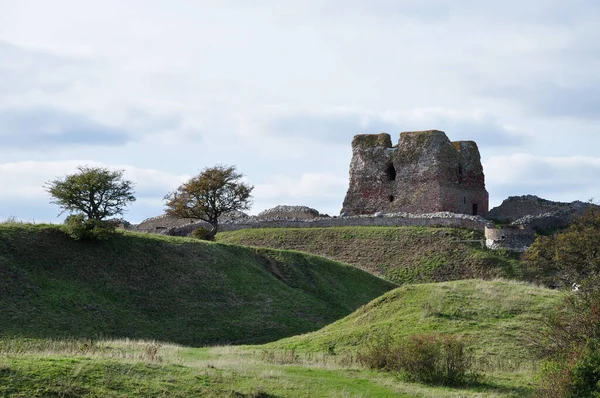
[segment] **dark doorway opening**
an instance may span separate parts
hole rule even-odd
[[[477,215],[478,213],[478,206],[477,204],[473,204],[472,209],[472,213],[473,215]]]
[[[396,171],[393,165],[393,164],[390,163],[387,167],[385,171],[387,178],[391,181],[395,181],[396,179]]]
[[[394,201],[394,196],[392,195],[389,196],[389,201],[392,202]]]

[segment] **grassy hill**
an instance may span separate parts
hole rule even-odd
[[[522,271],[517,254],[506,251],[493,251],[481,247],[482,233],[466,229],[452,228],[408,227],[334,227],[330,228],[289,228],[249,229],[218,233],[217,241],[243,245],[302,251],[351,264],[399,284],[421,282],[432,282],[476,278],[490,279],[499,277],[515,279],[520,279]]]
[[[386,335],[394,338],[416,334],[443,333],[464,335],[471,338],[478,358],[497,365],[520,367],[523,362],[532,361],[527,346],[540,326],[536,321],[547,311],[551,310],[561,296],[559,292],[518,282],[503,281],[463,280],[448,282],[402,286],[377,298],[348,316],[315,332],[288,338],[269,344],[269,347],[289,350],[293,349],[297,352],[352,351],[368,342]]]
[[[267,360],[259,354],[260,350],[234,347],[189,348],[166,344],[155,345],[145,341],[98,341],[89,349],[81,351],[82,342],[44,342],[35,346],[20,343],[18,352],[0,349],[0,396],[17,398],[76,397],[120,398],[125,397],[216,397],[262,398],[275,397],[342,397],[346,398],[375,397],[381,398],[396,397],[476,398],[519,397],[529,396],[532,391],[526,380],[515,378],[494,378],[475,386],[455,388],[401,382],[397,376],[373,371],[356,366],[341,365],[335,356],[320,357],[318,361],[289,363]],[[149,347],[158,349],[148,355]]]
[[[523,337],[535,332],[537,325],[533,322],[561,296],[558,292],[514,282],[468,280],[404,286],[382,295],[348,316],[318,331],[259,346],[193,348],[143,341],[31,340],[0,338],[0,395],[20,397],[73,396],[108,397],[130,396],[134,397],[191,396],[214,397],[449,397],[531,397],[535,386],[536,363],[526,351]],[[452,333],[470,336],[485,375],[478,383],[462,387],[434,386],[403,382],[397,375],[373,371],[362,367],[356,360],[356,352],[386,332],[393,338],[418,333],[432,333],[436,332]]]
[[[250,343],[265,342],[317,329],[342,317],[393,287],[390,283],[350,266],[310,255],[272,250],[260,250],[188,239],[131,233],[118,233],[113,240],[102,242],[77,242],[68,238],[58,226],[17,224],[2,224],[0,231],[0,336],[16,336],[36,338],[114,338],[119,337],[153,339],[195,346],[220,343]]]

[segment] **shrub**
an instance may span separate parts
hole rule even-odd
[[[391,371],[393,367],[391,361],[391,349],[394,344],[389,333],[385,333],[382,335],[370,336],[370,342],[364,346],[359,352],[356,360],[361,364],[371,369],[377,369]]]
[[[528,275],[529,279],[557,286],[570,286],[574,283],[580,284],[584,279],[600,274],[600,207],[593,206],[588,208],[584,214],[576,219],[568,228],[551,236],[538,236],[533,244],[523,255],[525,270]]]
[[[436,334],[432,335],[414,335],[393,342],[388,335],[375,340],[359,353],[358,360],[363,365],[373,369],[378,369],[401,374],[406,380],[430,384],[459,385],[476,382],[479,376],[474,370],[474,364],[473,357],[464,339],[451,335]]]
[[[572,380],[572,370],[565,358],[557,359],[556,360],[543,362],[540,369],[541,381],[536,392],[537,397],[551,397],[562,398],[567,397],[571,394],[570,380]]]
[[[540,372],[540,385],[537,396],[544,397],[550,396],[559,398],[582,397],[600,397],[600,289],[599,285],[600,277],[596,276],[589,278],[583,283],[579,291],[569,293],[554,314],[550,315],[546,321],[545,331],[540,340],[538,349],[547,358]]]
[[[83,214],[79,214],[75,215],[71,215],[66,218],[64,224],[64,230],[69,236],[75,240],[105,240],[109,239],[116,229],[116,223],[109,220],[86,219]]]
[[[536,395],[540,397],[573,398],[600,397],[600,342],[596,339],[590,339],[583,350],[579,351],[574,350],[567,355],[561,356],[556,356],[551,360],[544,362],[540,372],[541,376],[541,382]]]
[[[211,231],[206,228],[203,227],[199,227],[191,232],[188,236],[197,239],[202,240],[206,240],[210,241],[214,240],[214,235],[211,234]]]
[[[572,371],[572,389],[576,394],[577,397],[600,397],[600,342],[596,339],[590,339],[578,360],[573,364]]]

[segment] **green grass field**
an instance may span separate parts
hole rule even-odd
[[[318,331],[263,345],[196,348],[152,341],[70,339],[66,340],[6,338],[0,339],[0,395],[14,397],[79,396],[102,397],[185,397],[190,396],[229,397],[531,397],[535,384],[536,365],[519,337],[535,331],[536,320],[557,301],[559,294],[549,290],[512,282],[475,280],[401,287],[378,298],[346,317]],[[476,384],[458,388],[407,383],[395,375],[364,369],[357,361],[357,352],[383,330],[395,336],[433,332],[457,333],[471,337],[482,376]]]
[[[399,287],[349,265],[303,253],[198,241],[191,239],[121,232],[108,242],[74,242],[57,226],[5,223],[0,230],[0,397],[484,397],[532,397],[537,363],[528,349],[545,311],[551,311],[561,294],[550,290],[504,280],[461,280]],[[407,383],[398,375],[366,369],[357,360],[362,349],[383,336],[391,338],[432,333],[462,335],[469,340],[481,378],[475,383],[458,388]],[[489,253],[464,240],[474,233],[464,230],[421,228],[412,229],[381,228],[315,229],[315,244],[327,238],[335,248],[339,239],[348,240],[347,249],[362,259],[369,258],[369,251],[389,247],[386,257],[392,260],[405,249],[415,276],[417,248],[438,241],[444,270],[449,258],[484,258],[491,268],[485,276],[518,273],[518,260],[505,254]],[[422,282],[441,274],[439,265],[412,280]],[[298,233],[306,241],[305,231],[276,230],[283,242]],[[251,234],[273,238],[276,232],[255,230]],[[478,269],[472,264],[457,270]],[[218,344],[263,344],[230,346]],[[434,251],[423,253],[428,260]]]
[[[532,360],[528,345],[540,327],[539,320],[554,307],[561,295],[556,291],[517,282],[503,281],[464,280],[458,281],[404,286],[387,293],[360,308],[352,314],[315,332],[283,339],[266,345],[275,349],[292,350],[299,352],[319,352],[330,351],[342,353],[352,351],[368,342],[386,335],[395,338],[416,334],[441,333],[463,335],[471,340],[477,358],[493,368],[508,369],[518,369],[529,366]]]
[[[498,373],[469,388],[454,388],[401,382],[396,376],[364,369],[344,363],[337,356],[324,356],[308,358],[298,358],[293,363],[265,358],[262,347],[227,347],[195,348],[141,341],[98,341],[83,349],[85,341],[43,341],[13,341],[19,352],[11,352],[6,341],[0,342],[0,396],[7,397],[244,397],[450,397],[521,397],[531,394],[530,384],[525,375]]]
[[[236,246],[211,243],[189,239],[130,233],[119,233],[109,242],[77,242],[70,239],[56,226],[16,224],[0,224],[0,335],[39,338],[119,338],[152,339],[196,346],[221,343],[260,343],[317,329],[340,318],[392,288],[392,284],[353,267],[310,255],[272,250],[258,250]]]
[[[518,254],[506,251],[492,251],[481,247],[482,233],[466,229],[454,228],[410,227],[334,227],[330,228],[279,228],[249,229],[218,233],[217,241],[241,245],[301,251],[325,257],[353,265],[398,284],[435,282],[460,279],[479,278],[485,279],[500,278],[521,279],[522,271]]]

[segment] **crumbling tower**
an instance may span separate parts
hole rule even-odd
[[[343,204],[342,212],[349,215],[372,214],[378,211],[393,212],[427,213],[444,211],[474,215],[484,215],[488,210],[489,195],[485,188],[485,180],[478,147],[474,141],[461,141],[451,142],[443,131],[429,130],[430,131],[405,132],[401,133],[398,145],[393,148],[390,135],[385,133],[375,134],[355,135],[352,144],[353,155],[350,167],[350,185]]]

